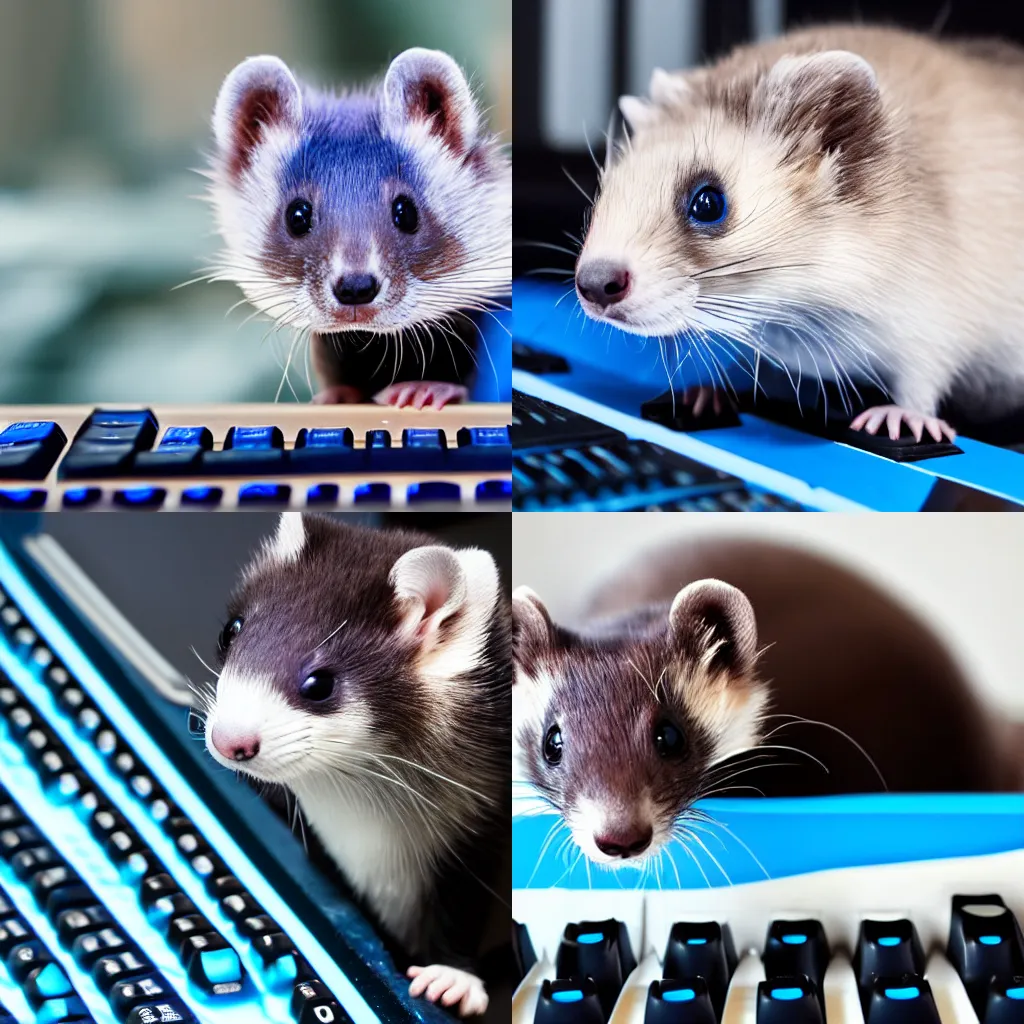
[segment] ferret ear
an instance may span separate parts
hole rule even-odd
[[[302,101],[298,83],[284,62],[274,56],[256,56],[243,61],[225,79],[216,102],[213,120],[214,134],[219,152],[233,178],[239,178],[250,165],[254,151],[264,140],[268,129],[279,126],[298,129],[301,123]]]
[[[879,84],[874,70],[868,62],[854,53],[836,50],[804,56],[784,56],[771,69],[762,84],[760,100],[776,127],[790,135],[799,134],[813,137],[819,152],[835,156],[848,167],[871,157],[879,148],[879,134],[885,120]]]
[[[744,676],[752,673],[757,658],[757,633],[754,612],[750,601],[739,589],[718,580],[708,579],[691,583],[678,593],[672,604],[669,615],[670,627],[676,642],[690,661],[702,663],[709,674],[721,672]]]
[[[295,511],[284,511],[279,517],[277,530],[269,548],[269,552],[276,561],[283,563],[293,562],[297,560],[302,551],[307,539],[305,521],[302,513]]]
[[[527,652],[549,647],[554,628],[551,619],[545,606],[537,594],[527,586],[519,586],[512,592],[513,610],[513,627],[514,645],[517,657],[521,657]]]
[[[428,125],[430,134],[435,135],[458,156],[463,156],[473,148],[477,136],[479,115],[468,83],[458,64],[442,51],[414,48],[403,52],[393,60],[386,74],[383,90],[383,122],[386,135],[399,135],[410,124],[419,122]]]
[[[620,112],[631,132],[635,134],[649,127],[658,120],[658,109],[654,104],[638,97],[629,95],[619,96],[618,104]]]
[[[497,596],[498,576],[494,559],[488,552],[477,549],[457,551],[441,546],[426,546],[411,550],[400,557],[392,568],[390,580],[399,603],[400,627],[407,635],[415,636],[426,649],[433,649],[440,643],[442,627],[447,627],[447,639],[454,642],[464,638],[470,646],[477,641],[492,613]]]
[[[655,68],[652,72],[649,87],[649,93],[653,104],[671,105],[680,101],[691,95],[692,89],[683,73],[670,73],[661,68]]]

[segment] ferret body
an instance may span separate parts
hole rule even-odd
[[[1024,51],[1007,44],[951,42],[886,28],[835,26],[807,30],[739,49],[710,67],[672,74],[655,70],[648,100],[624,96],[619,104],[631,132],[606,165],[575,277],[585,312],[639,334],[674,338],[707,364],[740,353],[739,382],[755,369],[755,352],[784,367],[793,379],[837,379],[852,409],[858,382],[881,385],[894,402],[858,416],[852,425],[875,433],[884,422],[894,438],[905,421],[916,435],[954,436],[939,412],[952,407],[978,423],[1024,405],[1024,193],[1019,172],[1024,158]]]
[[[602,583],[580,631],[553,625],[539,598],[524,587],[513,594],[515,679],[513,698],[514,771],[563,815],[578,845],[596,862],[612,864],[657,853],[696,798],[715,792],[736,795],[818,795],[883,789],[910,792],[1014,789],[1024,783],[1009,734],[1003,735],[979,706],[957,665],[927,628],[874,585],[819,556],[773,544],[734,540],[703,541],[658,547]],[[789,715],[825,725],[800,724]]]
[[[230,72],[219,93],[213,118],[216,147],[210,194],[226,249],[213,276],[237,282],[250,302],[270,318],[308,337],[321,388],[319,402],[366,401],[439,406],[465,397],[475,361],[480,316],[509,292],[511,279],[511,168],[495,137],[489,133],[460,67],[440,51],[413,49],[396,56],[382,82],[337,96],[300,83],[282,61],[272,56],[252,57]],[[303,361],[302,351],[288,354],[293,366]]]
[[[215,691],[205,696],[207,750],[221,764],[293,793],[307,832],[416,972],[413,996],[431,984],[430,996],[469,1013],[483,1012],[488,1001],[481,982],[471,973],[490,916],[505,909],[495,889],[508,839],[510,661],[508,611],[492,556],[480,549],[452,550],[416,533],[351,527],[323,517],[284,513],[276,535],[245,571],[231,604],[221,643],[222,666]]]

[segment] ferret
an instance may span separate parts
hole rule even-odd
[[[409,965],[410,991],[469,1015],[483,1013],[489,1000],[483,982],[471,970],[490,914],[508,912],[492,878],[508,845],[511,662],[509,609],[492,555],[480,549],[455,550],[417,532],[354,527],[322,516],[285,512],[274,535],[245,570],[231,599],[221,639],[218,681],[203,697],[206,747],[215,761],[260,783],[283,787],[294,795],[306,832]]]
[[[415,47],[394,58],[381,82],[337,95],[302,84],[277,56],[257,56],[243,61],[225,78],[212,115],[216,152],[210,173],[210,197],[225,248],[211,277],[237,282],[250,304],[276,322],[308,336],[321,389],[315,400],[326,403],[374,400],[385,404],[439,407],[467,397],[481,317],[509,293],[511,281],[511,163],[490,131],[459,65],[445,53]]]
[[[757,376],[759,357],[783,369],[797,388],[802,377],[837,382],[846,407],[855,408],[861,384],[874,384],[893,402],[860,411],[850,426],[876,433],[884,423],[894,440],[906,423],[916,439],[955,437],[943,415],[947,407],[976,422],[1020,408],[1024,396],[1024,229],[1024,50],[1002,42],[948,41],[889,28],[838,25],[805,30],[739,49],[711,66],[677,73],[654,70],[649,98],[621,97],[620,107],[629,135],[610,149],[574,280],[585,313],[634,333],[673,340],[726,387],[724,356],[743,375]]]
[[[1000,732],[977,702],[960,668],[932,632],[885,592],[847,569],[815,554],[774,544],[726,538],[656,547],[601,582],[580,629],[554,623],[539,596],[524,586],[513,591],[513,734],[515,779],[560,813],[580,850],[602,865],[638,864],[662,850],[697,799],[711,795],[808,796],[867,791],[941,792],[1007,790],[1024,786],[1022,757],[1024,730]]]

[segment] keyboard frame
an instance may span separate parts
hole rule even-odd
[[[395,972],[386,980],[367,963],[347,937],[333,925],[330,917],[359,924],[372,939],[374,958],[390,961],[371,927],[342,893],[307,861],[301,843],[254,792],[232,780],[232,792],[212,781],[202,767],[202,750],[185,728],[186,710],[163,699],[99,641],[7,532],[0,533],[0,583],[69,672],[82,682],[88,693],[247,888],[293,939],[327,986],[333,991],[358,1024],[397,1024],[413,1019],[439,1024],[451,1018],[422,1000],[413,1001],[403,992],[407,983]],[[0,665],[13,678],[30,672],[0,647]],[[269,836],[279,847],[271,850],[264,838]]]
[[[462,427],[506,427],[511,421],[511,403],[466,403],[435,410],[401,409],[373,404],[332,406],[266,403],[227,405],[152,405],[116,402],[95,404],[0,406],[0,429],[19,421],[52,421],[58,423],[69,440],[58,461],[42,481],[0,478],[0,490],[46,490],[46,502],[32,510],[63,511],[63,493],[93,486],[103,491],[99,501],[87,507],[91,510],[123,508],[114,503],[114,491],[155,486],[168,492],[161,508],[195,510],[203,507],[181,503],[182,490],[197,487],[220,487],[224,493],[217,510],[239,508],[239,489],[248,484],[287,484],[292,488],[288,502],[240,506],[258,508],[336,508],[355,507],[427,510],[451,510],[455,502],[408,504],[407,489],[412,484],[435,481],[458,483],[462,493],[461,507],[477,510],[508,511],[512,501],[475,501],[475,490],[479,482],[511,479],[511,465],[503,472],[421,472],[346,474],[332,473],[274,473],[239,475],[167,476],[126,475],[91,479],[58,480],[58,469],[83,421],[97,409],[135,410],[150,409],[160,423],[154,449],[169,426],[207,426],[214,433],[214,450],[220,449],[229,427],[277,425],[284,435],[285,448],[293,448],[297,433],[303,428],[348,426],[354,431],[356,448],[364,447],[366,430],[389,429],[394,444],[400,444],[403,429],[444,429],[449,448],[457,447],[457,432]],[[355,487],[368,483],[388,483],[393,494],[389,505],[362,506],[354,502]],[[338,502],[307,506],[306,497],[308,487],[325,483],[339,486]]]

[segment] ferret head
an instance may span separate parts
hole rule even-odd
[[[418,534],[351,527],[329,518],[284,512],[276,533],[246,570],[230,604],[220,640],[220,670],[216,688],[205,700],[207,750],[221,765],[295,789],[319,782],[353,784],[384,791],[385,798],[399,794],[408,765],[422,765],[413,788],[418,793],[451,758],[453,749],[469,758],[485,738],[472,719],[487,698],[473,687],[493,654],[488,641],[499,598],[497,571],[490,553],[474,549],[452,550]]]
[[[513,593],[515,680],[513,690],[513,734],[517,777],[528,781],[561,813],[577,845],[595,862],[608,864],[647,858],[671,840],[678,817],[709,787],[709,769],[721,760],[756,743],[766,704],[766,690],[756,677],[756,630],[752,606],[740,591],[715,579],[692,583],[679,592],[671,606],[638,623],[626,636],[581,636],[553,624],[539,598],[525,587]]]
[[[436,50],[410,49],[395,58],[379,88],[336,97],[302,87],[282,60],[269,56],[249,58],[227,75],[213,112],[216,144],[212,193],[219,229],[227,245],[219,276],[237,282],[251,303],[278,322],[322,332],[359,330],[385,333],[437,320],[461,308],[479,308],[508,291],[511,274],[511,170],[494,137],[488,133],[463,72],[449,56]]]
[[[577,292],[586,314],[639,335],[701,338],[710,330],[755,344],[758,326],[771,320],[798,327],[801,308],[841,308],[862,274],[875,272],[864,250],[881,228],[879,213],[891,212],[900,187],[893,180],[891,126],[873,68],[862,58],[844,50],[785,57],[766,67],[752,59],[675,76],[655,71],[649,100],[623,96],[619,105],[631,132],[606,166],[576,271]]]

